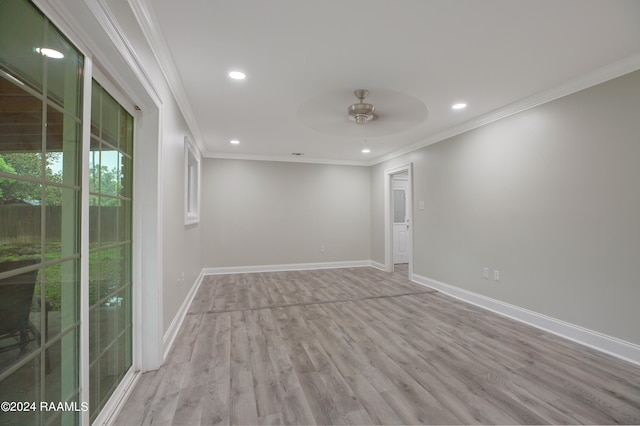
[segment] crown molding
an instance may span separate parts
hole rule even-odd
[[[558,86],[537,93],[475,118],[404,147],[368,161],[338,160],[315,158],[293,158],[282,156],[271,156],[217,153],[206,149],[204,142],[204,138],[195,118],[183,85],[165,39],[148,4],[149,0],[127,0],[154,54],[201,153],[206,158],[234,159],[348,165],[371,166],[387,161],[491,123],[607,81],[620,76],[640,69],[640,52],[576,78]],[[89,3],[102,0],[84,0]]]
[[[124,33],[108,7],[103,0],[84,0],[84,2],[109,38],[129,69],[135,76],[148,94],[157,108],[162,104],[161,98],[152,80],[144,68],[140,59],[131,45],[124,35]],[[97,57],[100,67],[105,69],[109,76],[117,76],[121,74],[115,70],[112,69],[107,58],[110,57],[102,52]],[[132,89],[125,80],[123,81],[117,80],[123,87],[127,93],[132,93]],[[106,58],[103,62],[100,58]]]
[[[148,4],[147,0],[127,0],[137,21],[155,57],[190,131],[201,154],[206,152],[203,140],[203,136],[195,118],[178,71],[169,49],[166,41],[158,24],[152,9]]]
[[[640,52],[621,60],[595,70],[558,86],[540,92],[453,127],[420,141],[374,159],[366,165],[372,166],[384,162],[458,135],[502,119],[588,88],[613,79],[640,69]]]
[[[314,158],[296,158],[249,155],[222,154],[208,151],[202,155],[207,158],[237,159],[252,160],[277,161],[364,166],[373,166],[456,136],[499,120],[594,86],[640,69],[640,52],[626,58],[595,70],[558,86],[542,91],[470,120],[422,140],[368,161],[331,160]]]
[[[328,159],[308,157],[309,158],[300,157],[276,156],[257,155],[245,154],[230,154],[210,152],[205,152],[202,157],[213,159],[247,160],[258,161],[285,162],[335,165],[368,167],[369,163],[347,160]]]

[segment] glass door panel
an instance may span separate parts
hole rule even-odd
[[[0,374],[0,400],[42,402],[73,402],[79,405],[80,264],[80,233],[81,111],[83,57],[30,2],[22,0],[0,1],[0,218]],[[77,422],[78,413],[37,411],[1,413],[1,424],[67,424]],[[63,57],[43,54],[48,47],[62,53]]]
[[[93,420],[113,392],[132,364],[131,287],[131,203],[133,117],[94,80],[92,94],[92,124],[90,170],[90,225],[89,229],[90,249],[89,269],[90,281],[90,383],[91,419]]]

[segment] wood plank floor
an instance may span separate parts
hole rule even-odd
[[[121,425],[173,424],[513,424],[640,424],[640,368],[617,359],[459,301],[409,281],[400,273],[388,274],[372,268],[349,268],[345,269],[206,276],[194,300],[168,360],[159,371],[144,373],[115,423]]]

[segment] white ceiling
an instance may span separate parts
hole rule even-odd
[[[138,0],[138,6],[146,10],[149,21],[142,23],[197,140],[207,156],[274,159],[361,164],[372,164],[402,150],[426,144],[514,111],[518,107],[549,99],[576,81],[588,82],[605,73],[627,72],[640,66],[640,0],[333,0],[313,1],[289,0]],[[361,127],[347,119],[346,108],[357,101],[352,91],[362,88],[371,91],[367,101],[375,105],[380,118]],[[235,81],[226,76],[231,69],[246,72],[247,80]],[[452,111],[452,103],[464,101],[469,105],[464,111]],[[365,141],[372,153],[360,153]],[[304,157],[291,157],[292,152],[304,152]],[[230,145],[230,139],[239,139],[240,145]]]

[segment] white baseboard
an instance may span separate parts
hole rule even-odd
[[[419,275],[413,274],[412,281],[437,290],[456,298],[507,317],[543,330],[635,364],[640,366],[640,346],[632,343],[569,323],[513,305]]]
[[[386,266],[382,263],[377,262],[372,260],[371,262],[370,260],[370,266],[381,271],[386,272]]]
[[[332,262],[310,263],[285,264],[275,265],[238,266],[232,267],[221,267],[203,268],[202,275],[218,275],[223,274],[246,273],[269,272],[308,270],[345,268],[356,267],[363,267],[372,266],[372,261],[368,260],[361,260],[359,261],[346,261]]]
[[[119,414],[138,381],[141,375],[140,371],[134,371],[132,367],[125,375],[109,399],[92,424],[93,426],[112,425]]]
[[[166,360],[173,345],[173,343],[178,333],[190,306],[200,286],[205,274],[201,271],[200,273],[186,297],[177,313],[163,337],[163,346],[164,352],[163,357],[163,361]]]

